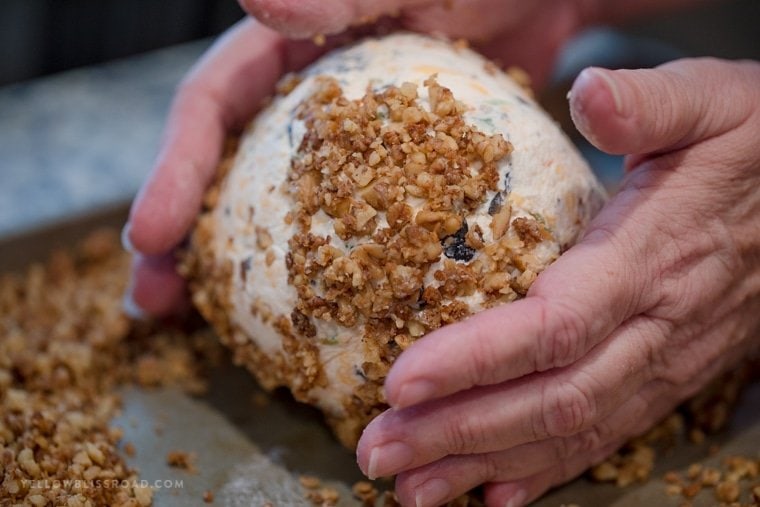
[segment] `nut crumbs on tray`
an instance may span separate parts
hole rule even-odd
[[[129,259],[121,250],[117,234],[111,230],[91,234],[73,252],[55,251],[45,264],[32,264],[23,275],[0,275],[0,473],[0,498],[13,504],[88,506],[146,506],[152,503],[152,489],[142,486],[117,450],[123,432],[109,423],[121,405],[114,388],[125,383],[141,383],[147,379],[134,367],[147,357],[170,374],[150,376],[149,385],[175,383],[195,391],[203,388],[199,374],[202,363],[193,351],[208,350],[208,356],[219,356],[220,350],[208,330],[182,332],[129,321],[122,313],[121,302],[128,277]],[[125,455],[134,455],[134,445],[125,443]],[[76,487],[80,484],[94,484],[98,487]]]

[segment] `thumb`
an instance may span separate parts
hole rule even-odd
[[[295,37],[307,37],[319,34],[334,34],[344,30],[353,24],[366,22],[384,15],[395,14],[402,9],[431,3],[431,0],[389,0],[380,2],[373,0],[238,0],[242,8],[264,24],[288,36]]]
[[[570,111],[577,128],[595,146],[608,153],[641,155],[683,148],[706,138],[720,135],[742,123],[753,108],[751,94],[736,84],[742,82],[735,74],[745,72],[746,64],[706,58],[678,60],[653,69],[625,70],[610,70],[598,68],[587,68],[577,77],[570,94]]]

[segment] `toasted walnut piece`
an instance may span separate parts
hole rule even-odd
[[[682,491],[682,495],[687,498],[692,498],[696,496],[702,490],[702,485],[697,482],[693,482],[683,487]]]
[[[35,478],[39,477],[41,473],[41,469],[35,460],[33,452],[30,448],[25,448],[19,452],[17,458],[18,462],[21,467],[30,477]]]
[[[171,467],[181,469],[190,472],[195,472],[195,467],[194,463],[196,458],[194,454],[184,451],[176,450],[167,453],[166,460],[167,465]]]
[[[379,493],[377,489],[370,482],[364,481],[357,481],[352,487],[352,493],[357,499],[361,500],[364,505],[369,505],[374,506]]]
[[[740,491],[740,487],[738,483],[734,481],[724,481],[719,483],[715,487],[715,494],[717,499],[722,502],[734,502],[739,499]]]
[[[512,225],[519,237],[528,248],[531,248],[541,241],[552,238],[551,236],[543,225],[533,218],[518,217],[512,221]]]
[[[320,479],[314,476],[308,475],[299,475],[299,481],[300,485],[307,489],[318,489],[321,485]]]
[[[294,73],[288,73],[280,79],[276,86],[276,94],[282,96],[286,96],[302,82],[302,77]]]
[[[490,224],[490,227],[492,231],[493,239],[496,240],[502,238],[508,229],[510,224],[511,214],[511,207],[508,203],[501,206],[500,210],[495,214],[494,214]]]
[[[669,471],[663,476],[663,480],[667,483],[672,484],[679,484],[683,481],[679,473],[675,471]]]
[[[395,203],[389,207],[386,216],[389,226],[393,230],[398,231],[405,225],[409,223],[413,214],[413,210],[408,204],[402,203]]]
[[[721,474],[720,470],[710,467],[706,467],[702,470],[701,477],[701,481],[702,485],[710,487],[716,485],[720,482],[722,474]]]
[[[670,496],[676,496],[681,495],[681,494],[683,490],[682,486],[679,484],[668,484],[665,488],[666,494]]]
[[[500,292],[506,289],[510,288],[510,284],[511,278],[509,274],[501,272],[491,273],[483,277],[482,287],[485,292]]]
[[[602,482],[606,482],[613,481],[617,478],[618,474],[618,469],[611,463],[607,461],[593,467],[591,472],[593,478],[597,481]]]
[[[700,463],[692,463],[687,470],[687,477],[692,480],[697,479],[700,475],[703,469],[703,465]]]
[[[148,486],[139,485],[138,483],[133,486],[133,493],[136,500],[140,507],[146,507],[152,504],[153,489]]]

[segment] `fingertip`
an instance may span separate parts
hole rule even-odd
[[[390,389],[386,387],[386,395],[389,405],[396,409],[401,409],[425,402],[433,399],[437,397],[438,390],[435,383],[426,379],[414,379],[406,381],[398,381],[393,384]]]
[[[440,387],[436,382],[434,377],[430,377],[430,370],[429,363],[424,360],[431,356],[430,341],[435,340],[441,331],[435,331],[429,335],[423,337],[402,353],[394,363],[384,382],[384,386],[387,403],[394,409],[401,409],[437,398],[442,395]],[[436,347],[437,352],[442,352],[441,347]]]
[[[132,294],[132,289],[130,286],[127,290],[123,298],[122,303],[122,308],[125,314],[129,317],[134,320],[145,320],[148,318],[148,314],[136,303]]]
[[[146,314],[158,317],[162,317],[179,313],[188,308],[189,304],[185,288],[185,281],[177,272],[175,266],[176,262],[173,255],[153,256],[145,256],[137,254],[133,261],[132,284],[125,299],[125,303],[133,306],[129,308],[125,307],[125,311],[135,310],[138,315]]]
[[[156,167],[154,173],[135,199],[128,219],[129,229],[126,234],[126,245],[143,254],[152,256],[165,254],[181,243],[188,233],[200,209],[204,191],[207,182],[198,176],[199,172],[191,167],[190,162],[170,165],[162,164]]]
[[[131,237],[131,224],[128,220],[121,230],[120,238],[122,247],[127,253],[134,254],[137,252],[132,242]]]
[[[487,486],[485,492],[485,504],[489,507],[521,507],[526,504],[528,497],[528,491],[519,483],[500,483],[498,484],[492,484]]]
[[[318,1],[308,0],[239,0],[243,9],[264,24],[292,38],[304,38],[314,36],[318,34],[332,34],[343,30],[352,20],[352,13],[348,6],[348,2],[327,0]]]
[[[569,97],[571,117],[579,131],[593,144],[600,149],[609,153],[622,154],[626,153],[626,149],[631,143],[627,135],[628,115],[627,105],[623,91],[610,71],[605,69],[591,67],[583,70],[576,79],[570,92]]]
[[[370,467],[370,455],[372,447],[368,442],[371,438],[369,435],[367,430],[371,427],[372,421],[364,430],[357,444],[356,453],[356,461],[359,468],[365,476],[369,477]]]

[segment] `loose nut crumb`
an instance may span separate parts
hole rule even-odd
[[[717,499],[722,502],[735,502],[739,497],[740,492],[740,488],[738,483],[733,481],[723,481],[716,485],[715,490],[715,494]]]
[[[171,467],[181,469],[194,474],[197,471],[195,467],[196,455],[185,451],[175,450],[168,453],[166,457],[166,463]]]
[[[301,475],[299,478],[299,482],[304,488],[311,489],[318,489],[321,485],[321,481],[317,477],[313,476],[305,475]]]

